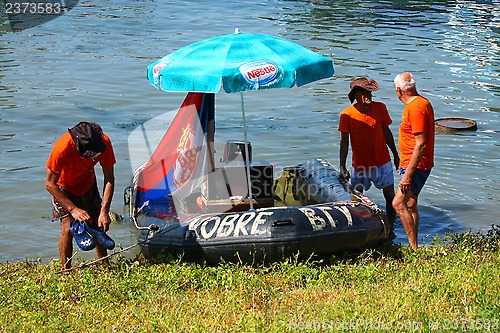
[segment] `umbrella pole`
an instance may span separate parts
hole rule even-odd
[[[244,160],[247,182],[249,196],[250,210],[254,210],[253,204],[252,189],[251,185],[250,170],[250,159],[248,146],[247,135],[247,131],[245,114],[244,103],[243,93],[241,90],[240,94],[241,98],[241,105],[243,122],[244,136],[244,144],[246,161]]]

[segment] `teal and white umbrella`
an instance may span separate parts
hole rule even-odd
[[[330,77],[334,74],[333,61],[298,44],[285,39],[269,35],[240,33],[237,28],[234,33],[208,39],[191,44],[175,51],[149,65],[147,69],[147,77],[150,83],[160,90],[171,92],[188,92],[217,93],[222,89],[227,93],[240,92],[245,146],[245,156],[249,156],[247,141],[247,134],[243,96],[243,91],[277,88],[290,88]],[[249,168],[246,167],[248,188],[251,189]],[[253,208],[251,191],[249,191],[250,207]]]
[[[147,70],[147,76],[150,83],[161,90],[175,92],[194,92],[217,93],[222,87],[226,93],[275,88],[289,88],[302,85],[332,76],[334,72],[333,61],[298,44],[285,39],[269,35],[240,33],[237,29],[234,33],[216,37],[194,43],[184,47],[150,64]]]

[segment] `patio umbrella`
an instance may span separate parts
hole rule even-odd
[[[192,92],[215,93],[222,88],[226,93],[240,92],[246,155],[248,157],[247,135],[243,97],[243,91],[277,88],[289,88],[302,85],[332,76],[334,72],[333,61],[300,45],[285,39],[269,35],[240,33],[237,28],[234,33],[203,40],[184,47],[150,64],[147,69],[147,76],[150,83],[160,90],[172,92]],[[250,172],[247,166],[247,177],[250,189]],[[249,191],[251,208],[253,208],[251,191]]]
[[[180,49],[154,62],[148,66],[147,75],[149,82],[159,89],[166,91],[217,93],[222,87],[226,93],[273,88],[289,88],[295,85],[299,86],[332,76],[334,72],[332,60],[288,40],[271,35],[240,33],[237,28],[235,33],[216,37],[191,44]]]

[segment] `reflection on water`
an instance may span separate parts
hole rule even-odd
[[[335,64],[335,77],[298,88],[245,93],[249,139],[252,143],[255,160],[267,160],[280,168],[318,157],[338,164],[338,115],[348,104],[347,96],[350,80],[364,75],[377,80],[380,86],[373,99],[386,103],[393,121],[392,130],[396,137],[403,107],[395,95],[392,80],[398,72],[412,71],[417,78],[419,91],[433,103],[437,118],[458,117],[475,119],[478,124],[478,131],[436,136],[436,165],[421,195],[421,235],[435,235],[450,231],[487,229],[495,220],[499,202],[500,176],[496,169],[500,161],[499,53],[500,1],[289,1],[207,2],[195,1],[173,2],[136,2],[113,0],[109,2],[83,2],[67,14],[44,25],[21,32],[0,34],[0,178],[2,219],[0,223],[0,261],[39,257],[46,261],[57,257],[58,224],[50,222],[49,197],[44,188],[45,162],[56,139],[69,127],[83,120],[95,121],[101,124],[113,141],[118,159],[116,167],[117,187],[112,209],[123,214],[122,191],[129,184],[132,173],[128,151],[128,136],[135,127],[180,105],[185,95],[158,92],[147,83],[145,71],[147,65],[162,56],[195,41],[233,32],[237,26],[242,32],[274,34],[292,40],[332,58]],[[216,97],[216,141],[242,140],[240,96],[221,92]],[[112,224],[110,235],[125,247],[136,241],[136,232],[128,223]],[[384,203],[382,193],[373,188],[366,193],[374,202]],[[398,223],[397,242],[407,242],[402,227]],[[93,253],[79,255],[94,257]]]

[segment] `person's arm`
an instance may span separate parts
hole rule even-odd
[[[395,167],[397,170],[399,167],[399,163],[400,161],[398,152],[395,143],[392,132],[389,127],[390,126],[383,126],[383,131],[386,143],[392,153]]]
[[[346,163],[348,154],[349,146],[349,133],[347,132],[341,132],[340,149],[340,171],[343,178],[348,179],[350,178],[349,172],[346,167]]]
[[[405,194],[410,188],[412,177],[415,171],[423,156],[427,146],[426,134],[423,132],[414,134],[416,142],[410,161],[406,170],[399,184],[402,193]]]
[[[103,168],[104,181],[102,202],[101,209],[98,222],[98,226],[103,228],[105,231],[109,230],[109,226],[111,221],[109,216],[110,208],[113,196],[115,180],[114,175],[114,170],[113,166],[106,169]]]
[[[77,207],[75,205],[72,201],[68,199],[66,195],[60,190],[58,185],[57,185],[60,175],[51,171],[51,170],[47,168],[46,181],[46,189],[56,200],[60,204],[70,213],[73,218],[79,221],[87,221],[91,219],[89,214],[84,210]]]

